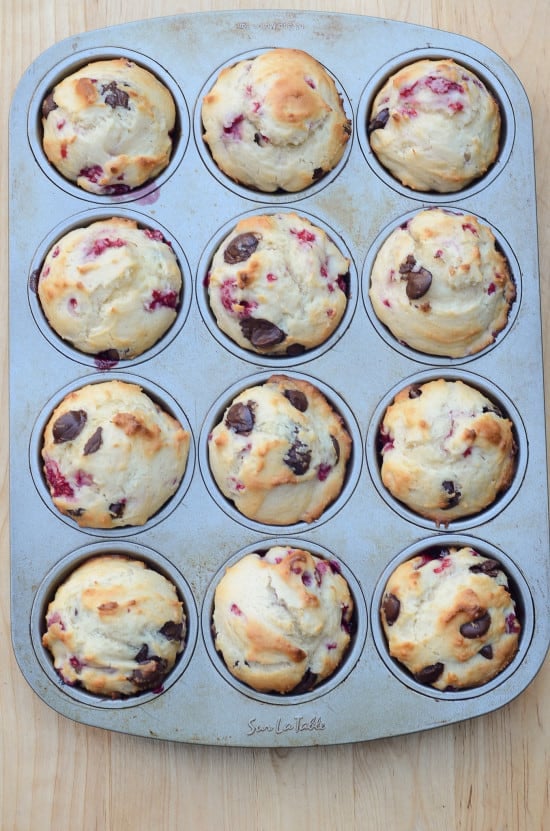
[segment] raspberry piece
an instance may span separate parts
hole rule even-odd
[[[79,175],[89,180],[92,184],[97,184],[99,180],[103,174],[103,168],[99,165],[93,165],[88,167],[83,168],[79,171]]]
[[[242,140],[242,132],[241,125],[244,119],[244,115],[240,114],[227,126],[223,126],[223,131],[224,137],[230,138],[234,140]]]
[[[111,248],[120,248],[125,246],[126,242],[119,238],[115,239],[103,238],[95,240],[91,248],[86,253],[87,256],[91,256],[98,257],[107,250]]]
[[[428,76],[425,81],[426,86],[435,94],[439,95],[443,94],[447,94],[452,91],[463,93],[465,88],[461,84],[446,78],[435,76]]]
[[[173,290],[163,292],[155,289],[152,293],[152,299],[146,307],[146,311],[153,311],[160,307],[165,307],[175,309],[178,303],[178,293]]]
[[[45,464],[45,475],[52,491],[52,495],[55,497],[65,496],[70,498],[74,496],[74,491],[66,478],[62,474],[56,462],[50,459]]]
[[[307,244],[311,244],[315,242],[316,238],[315,234],[311,232],[306,229],[297,230],[295,229],[291,229],[290,233],[297,237],[301,243]]]
[[[166,242],[161,231],[157,229],[152,229],[146,228],[142,230],[146,236],[150,239],[155,240],[161,242]]]
[[[322,482],[327,479],[332,469],[332,465],[328,464],[321,463],[318,468],[317,472],[317,476],[318,480]]]

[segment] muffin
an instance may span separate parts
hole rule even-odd
[[[481,391],[459,380],[453,381],[439,379],[425,383],[409,385],[400,391],[386,410],[380,427],[381,477],[383,484],[394,497],[413,511],[439,525],[447,525],[450,521],[474,515],[490,506],[511,484],[515,472],[517,447],[515,442],[513,425]]]
[[[369,295],[375,314],[397,339],[412,348],[427,354],[457,358],[473,354],[490,345],[506,324],[516,291],[507,260],[498,248],[492,231],[474,216],[436,208],[421,211],[404,224],[393,231],[381,246],[371,270]]]
[[[42,308],[51,327],[61,337],[82,352],[95,355],[107,353],[114,359],[136,357],[154,345],[172,325],[176,317],[182,285],[182,275],[174,252],[158,230],[140,228],[134,220],[114,216],[68,232],[48,252],[39,275],[37,290]]]
[[[265,192],[283,191],[294,192],[303,190],[335,167],[342,157],[351,133],[351,123],[345,113],[341,97],[332,78],[324,67],[308,53],[296,49],[276,48],[223,69],[202,102],[203,138],[220,170],[237,183]]]
[[[261,354],[280,355],[296,355],[321,344],[332,334],[342,319],[347,302],[349,259],[345,258],[324,231],[295,213],[249,216],[241,220],[218,248],[213,258],[207,280],[209,301],[220,329],[241,347]]]
[[[402,67],[387,80],[377,94],[372,104],[368,132],[371,149],[382,165],[403,185],[418,191],[432,191],[446,193],[459,191],[484,174],[494,162],[498,154],[501,129],[501,118],[498,103],[476,74],[450,59],[433,60],[423,59]]]
[[[285,525],[316,520],[341,492],[351,451],[352,442],[341,417],[317,388],[307,381],[282,375],[272,375],[266,382],[241,391],[226,409],[222,418],[209,435],[208,450],[211,473],[220,490],[246,518],[270,525]]]
[[[163,410],[137,385],[114,380],[84,386],[66,395],[50,416],[43,433],[42,455],[45,475],[53,503],[61,513],[74,519],[80,527],[107,528],[142,525],[162,507],[178,488],[186,467],[191,436],[173,417]]]
[[[317,557],[304,550],[276,545],[263,554],[254,552],[245,556],[226,570],[215,591],[213,618],[215,645],[232,675],[257,691],[282,693],[308,691],[330,676],[340,665],[349,645],[353,611],[353,602],[347,583],[340,573],[337,564]]]
[[[423,553],[401,564],[388,580],[382,600],[380,615],[390,655],[410,671],[417,681],[440,690],[469,688],[485,684],[500,673],[511,661],[517,652],[521,627],[509,589],[507,577],[496,560],[481,555],[470,547],[450,547],[435,554]]]
[[[86,191],[97,194],[122,194],[138,187],[159,174],[168,164],[172,149],[172,134],[176,120],[175,104],[169,89],[149,71],[125,58],[91,62],[61,80],[47,96],[42,105],[43,149],[49,161],[64,177]]]
[[[150,690],[159,691],[166,676],[174,666],[179,654],[183,649],[186,631],[186,618],[174,585],[166,578],[140,561],[118,555],[108,554],[92,558],[76,568],[58,588],[46,614],[46,629],[41,642],[52,654],[55,668],[64,683],[104,697],[116,698],[135,695]]]

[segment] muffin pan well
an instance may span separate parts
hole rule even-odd
[[[34,691],[57,712],[86,724],[142,736],[215,745],[292,746],[360,741],[426,729],[488,713],[511,701],[531,683],[544,659],[550,642],[548,501],[533,141],[529,103],[517,77],[496,54],[470,39],[413,25],[346,14],[249,10],[185,15],[135,22],[76,36],[45,51],[26,71],[13,98],[10,122],[10,449],[12,641],[20,668]],[[193,438],[183,485],[165,507],[143,527],[83,530],[51,505],[40,462],[41,432],[55,404],[71,389],[114,377],[137,383],[185,423]],[[243,554],[278,544],[301,547],[339,563],[354,595],[355,617],[351,648],[335,676],[311,692],[286,696],[254,693],[228,675],[212,643],[211,620],[213,593],[224,568]],[[430,358],[395,342],[375,320],[367,298],[370,265],[388,231],[421,208],[435,205],[470,212],[492,227],[513,272],[517,294],[507,326],[488,349],[464,359]],[[342,160],[330,174],[299,193],[262,194],[231,182],[216,169],[202,140],[200,101],[222,67],[277,46],[306,49],[333,75],[352,123],[352,134]],[[316,522],[279,528],[246,521],[217,491],[208,467],[207,434],[236,392],[275,373],[302,376],[318,386],[342,414],[354,442],[343,493]],[[204,285],[215,246],[243,215],[293,210],[323,227],[350,260],[348,309],[334,336],[321,348],[293,356],[263,356],[239,348],[217,331]],[[174,580],[189,619],[186,647],[162,689],[124,700],[104,700],[62,683],[42,642],[45,609],[62,579],[84,558],[111,551],[142,559]],[[426,548],[466,544],[501,562],[511,581],[522,625],[519,651],[510,665],[486,686],[459,692],[436,691],[416,683],[388,656],[379,616],[382,588],[394,565]],[[38,272],[49,247],[69,229],[109,216],[130,216],[141,226],[160,230],[172,243],[185,280],[176,323],[154,347],[134,360],[118,361],[84,355],[61,341],[49,328],[35,291]],[[511,487],[491,508],[468,520],[438,527],[395,505],[379,480],[377,432],[384,408],[401,386],[436,378],[462,379],[480,388],[512,419],[518,448],[516,474]],[[57,80],[91,60],[124,55],[150,69],[168,85],[176,101],[178,123],[173,156],[161,177],[132,193],[101,195],[80,191],[51,168],[41,148],[40,105]],[[460,192],[446,195],[412,192],[389,177],[371,155],[366,129],[370,103],[380,85],[397,68],[422,57],[450,57],[474,70],[499,101],[504,126],[498,159],[486,175]]]

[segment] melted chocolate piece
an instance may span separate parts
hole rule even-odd
[[[382,606],[386,621],[389,626],[393,625],[399,616],[400,610],[400,601],[396,596],[390,593],[385,595]]]
[[[273,323],[265,319],[259,318],[248,317],[240,320],[240,327],[243,334],[256,348],[268,348],[276,345],[284,341],[287,334]]]
[[[114,109],[118,107],[129,109],[129,95],[118,87],[115,81],[113,81],[108,84],[102,85],[101,90],[102,95],[105,95],[104,100],[106,104]]]
[[[117,502],[109,504],[109,512],[112,518],[121,518],[124,513],[126,502],[125,498]]]
[[[42,117],[47,118],[50,113],[54,110],[58,108],[58,106],[55,101],[53,91],[45,98],[42,104]]]
[[[254,426],[255,420],[253,409],[253,402],[249,402],[245,404],[239,402],[230,407],[225,418],[225,423],[227,427],[238,434],[247,435],[251,432]]]
[[[317,181],[321,179],[323,177],[325,172],[322,167],[319,167],[314,169],[312,176],[312,181]]]
[[[484,561],[479,564],[475,564],[469,567],[469,571],[473,573],[482,573],[493,578],[496,578],[500,570],[500,564],[495,560],[491,558]]]
[[[376,115],[368,124],[367,131],[369,134],[375,130],[379,129],[383,129],[386,125],[389,119],[389,108],[382,108]]]
[[[308,668],[300,681],[292,691],[293,695],[294,694],[304,693],[310,691],[314,688],[319,674],[313,672]]]
[[[489,660],[493,659],[493,649],[491,644],[487,644],[484,646],[479,650],[479,654],[483,656],[485,658]]]
[[[434,683],[441,675],[444,669],[444,664],[440,662],[425,667],[413,676],[420,683],[429,685]]]
[[[160,628],[159,632],[168,640],[175,641],[181,641],[183,636],[183,623],[177,623],[173,621],[168,621]]]
[[[102,444],[102,427],[98,427],[91,437],[89,438],[84,447],[83,455],[88,455],[94,453],[98,451]]]
[[[338,441],[335,436],[332,435],[330,436],[336,456],[336,459],[335,464],[337,465],[339,461],[340,457],[340,446]]]
[[[135,657],[135,661],[139,663],[143,663],[149,661],[148,654],[148,644],[144,643],[138,652]]]
[[[306,396],[302,391],[294,389],[285,389],[283,394],[287,398],[291,405],[301,412],[305,412],[308,408],[308,400]]]
[[[57,444],[73,440],[79,435],[84,428],[87,420],[87,413],[83,410],[73,410],[65,413],[55,420],[52,428],[54,443]]]
[[[483,636],[488,630],[491,624],[491,617],[488,611],[483,614],[483,615],[471,621],[465,623],[460,626],[460,632],[465,638],[472,639]]]
[[[285,463],[297,476],[304,475],[310,467],[311,459],[311,451],[307,445],[298,439],[296,439],[291,446],[287,454],[283,460]]]
[[[303,345],[298,343],[294,343],[289,346],[286,350],[286,354],[290,357],[298,356],[302,354],[306,351],[306,347]]]
[[[417,267],[416,260],[412,255],[408,255],[405,261],[400,265],[399,270],[402,279],[407,281],[406,291],[407,297],[411,300],[415,300],[424,296],[430,288],[432,280],[432,274],[426,269],[422,267]]]
[[[167,666],[167,661],[157,656],[151,656],[147,661],[142,664],[140,668],[133,671],[128,679],[135,683],[137,687],[143,690],[150,689],[154,689],[160,686],[166,674]]]
[[[461,497],[461,493],[456,487],[454,482],[449,480],[442,481],[442,487],[444,491],[448,494],[448,503],[443,510],[449,509],[459,504]]]
[[[229,264],[233,264],[245,261],[251,256],[258,246],[259,239],[255,234],[249,233],[244,233],[235,237],[226,248],[224,252],[224,261]]]

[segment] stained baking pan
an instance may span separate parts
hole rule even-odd
[[[529,103],[515,74],[496,54],[470,39],[413,25],[345,14],[248,10],[184,15],[136,22],[71,37],[46,51],[28,68],[13,97],[10,121],[10,448],[12,641],[19,666],[34,691],[57,712],[83,723],[132,734],[210,745],[291,746],[359,741],[422,730],[485,714],[511,701],[529,685],[544,660],[549,640],[549,578],[546,453],[533,144]],[[40,434],[52,409],[65,393],[85,383],[112,378],[135,381],[187,425],[193,439],[184,483],[164,510],[142,527],[112,530],[81,529],[51,505],[40,462]],[[256,693],[229,675],[214,647],[211,630],[213,592],[223,568],[244,553],[265,549],[274,543],[301,546],[337,562],[352,589],[356,618],[350,651],[331,681],[305,693],[282,696]],[[421,207],[436,205],[472,212],[490,225],[508,258],[518,291],[507,327],[486,350],[465,359],[432,358],[396,342],[374,317],[368,298],[369,273],[376,251],[389,231]],[[332,172],[301,193],[262,194],[232,183],[215,167],[201,138],[200,101],[222,67],[277,46],[305,48],[332,73],[352,122],[352,136],[342,160]],[[273,370],[312,380],[340,410],[352,434],[354,450],[342,496],[318,521],[279,528],[247,521],[218,493],[209,471],[206,443],[212,424],[236,391],[268,377]],[[216,245],[240,218],[250,213],[295,210],[326,229],[350,259],[349,304],[340,328],[323,348],[283,358],[257,356],[234,346],[218,331],[208,307],[204,277]],[[136,555],[171,578],[179,591],[188,617],[187,648],[161,689],[128,699],[105,700],[63,683],[41,641],[47,604],[60,581],[78,562],[105,551]],[[36,296],[36,277],[47,250],[66,231],[100,217],[124,215],[158,229],[172,242],[184,276],[183,298],[176,323],[154,347],[134,360],[104,363],[61,342],[48,326]],[[385,579],[396,564],[426,548],[465,544],[502,563],[509,576],[523,625],[518,654],[505,671],[481,688],[440,692],[415,682],[387,653],[378,613]],[[383,490],[378,469],[377,434],[383,408],[401,386],[440,377],[466,380],[493,398],[514,422],[519,461],[512,488],[489,511],[440,527],[406,510]],[[95,58],[127,56],[153,71],[172,90],[178,114],[177,140],[170,163],[158,180],[133,192],[107,196],[86,193],[62,178],[50,165],[41,148],[40,104],[55,82],[73,69]],[[382,81],[399,66],[421,57],[451,57],[475,71],[498,99],[503,119],[503,136],[497,162],[486,175],[457,194],[423,194],[400,186],[377,162],[370,150],[366,130],[370,102]]]

